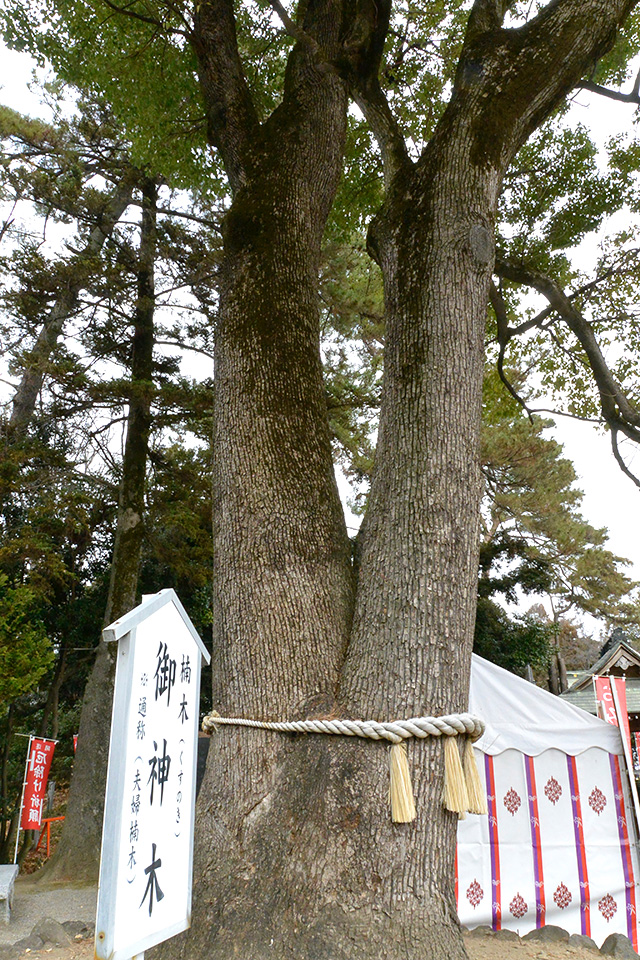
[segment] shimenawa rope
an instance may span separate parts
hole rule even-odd
[[[408,765],[405,740],[412,738],[445,737],[445,772],[443,792],[443,802],[446,808],[462,817],[468,812],[480,814],[487,813],[486,798],[482,789],[472,744],[484,733],[484,722],[468,713],[453,714],[440,717],[420,717],[388,722],[328,719],[319,719],[295,721],[259,721],[242,718],[222,718],[214,711],[202,720],[202,730],[210,734],[217,731],[218,726],[230,725],[264,729],[287,733],[312,733],[354,736],[377,740],[384,739],[391,742],[390,761],[390,799],[393,822],[409,822],[415,818],[416,812]],[[457,741],[458,736],[465,737],[464,762],[461,762]]]

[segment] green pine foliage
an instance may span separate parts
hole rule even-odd
[[[0,573],[0,715],[5,714],[11,702],[34,689],[53,663],[54,654],[41,613],[41,599],[35,589],[21,584],[12,587],[6,574]]]

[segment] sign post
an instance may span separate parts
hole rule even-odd
[[[104,640],[118,642],[118,648],[96,923],[95,954],[98,960],[130,960],[152,946],[188,928],[190,924],[195,796],[201,657],[209,662],[209,655],[173,589],[144,598],[140,605],[104,630]]]

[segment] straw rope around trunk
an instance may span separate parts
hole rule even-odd
[[[445,773],[443,791],[443,802],[446,808],[462,817],[467,813],[487,814],[486,798],[482,789],[472,744],[482,735],[486,726],[480,719],[467,713],[452,714],[440,717],[420,717],[388,722],[328,719],[319,719],[295,721],[260,721],[242,718],[222,718],[214,711],[202,720],[202,730],[209,734],[217,731],[219,726],[230,725],[270,730],[286,733],[309,733],[354,736],[377,740],[385,739],[391,743],[390,760],[390,797],[392,820],[398,823],[409,822],[416,818],[416,813],[407,757],[406,740],[413,738],[421,739],[432,736],[445,738]],[[456,737],[465,738],[464,761],[460,757]]]

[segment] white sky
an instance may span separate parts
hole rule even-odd
[[[579,478],[578,485],[584,492],[582,512],[594,526],[609,528],[609,547],[613,552],[630,560],[633,565],[627,570],[628,574],[640,580],[640,525],[639,521],[640,491],[619,469],[613,458],[608,436],[586,424],[560,417],[552,434],[564,445],[565,455],[572,460]],[[0,48],[0,103],[35,116],[44,116],[39,101],[28,89],[32,68],[30,57]],[[610,136],[630,130],[635,114],[633,106],[581,92],[574,99],[573,116],[596,131],[603,142]],[[635,457],[635,470],[640,473],[640,450]],[[357,526],[359,520],[348,515],[348,525]],[[592,628],[598,626],[592,622],[585,625]],[[341,490],[346,485],[340,482]]]

